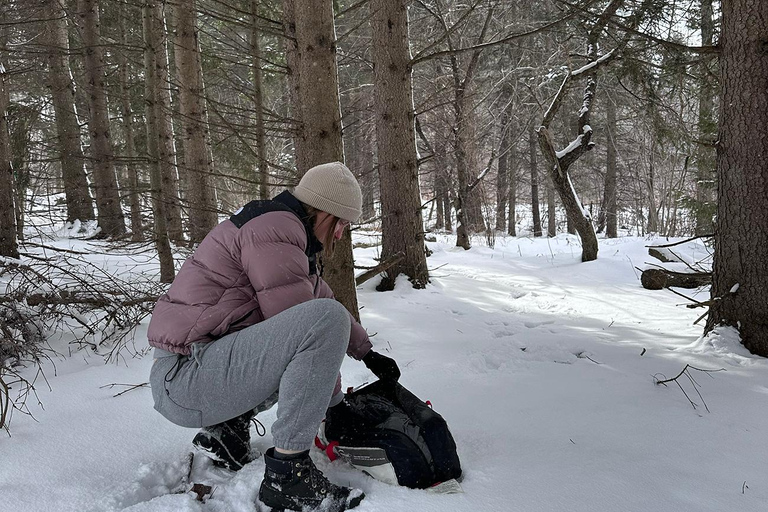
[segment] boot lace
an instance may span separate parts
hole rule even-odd
[[[333,485],[314,464],[308,457],[307,459],[294,462],[294,466],[296,469],[296,476],[303,479],[304,483],[310,485],[312,489],[317,491],[324,495],[328,493],[332,489]]]

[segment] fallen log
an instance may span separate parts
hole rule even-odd
[[[356,286],[358,286],[370,279],[387,270],[393,266],[401,262],[405,256],[403,253],[398,253],[389,259],[369,269],[355,278]]]
[[[705,272],[692,272],[688,273],[676,272],[664,269],[647,269],[642,271],[641,278],[641,283],[644,288],[652,290],[658,290],[669,287],[692,288],[697,288],[711,284],[712,280],[712,274]]]

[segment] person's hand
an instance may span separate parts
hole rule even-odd
[[[371,350],[362,360],[368,369],[381,380],[385,380],[389,379],[397,381],[400,377],[401,373],[395,360],[393,359]]]

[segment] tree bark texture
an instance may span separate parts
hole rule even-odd
[[[506,231],[507,225],[506,217],[507,213],[507,207],[509,196],[509,171],[511,131],[512,128],[510,124],[512,104],[511,99],[508,94],[502,97],[503,108],[499,120],[499,155],[497,169],[496,192],[496,218],[495,229],[499,231]]]
[[[713,232],[713,190],[716,162],[714,149],[711,145],[717,130],[717,124],[715,116],[715,93],[713,81],[709,76],[711,59],[703,58],[699,68],[701,74],[699,96],[698,123],[697,129],[699,141],[695,151],[696,169],[696,235],[703,235]],[[714,20],[712,0],[701,0],[700,9],[701,45],[710,47],[713,43],[714,25]]]
[[[510,151],[507,159],[508,175],[508,226],[507,233],[511,236],[517,236],[516,226],[517,220],[516,212],[518,181],[518,174],[519,162],[518,162],[514,144],[510,144]]]
[[[168,49],[167,11],[168,5],[164,2],[153,1],[152,12],[153,17],[152,26],[152,47],[154,54],[155,75],[157,79],[158,96],[156,106],[159,165],[161,174],[161,185],[160,194],[165,205],[164,209],[169,240],[175,243],[184,244],[184,238],[177,155],[172,116],[173,115],[170,71]]]
[[[7,121],[7,112],[10,101],[6,82],[7,68],[7,62],[4,54],[0,52],[0,257],[19,258],[16,234],[16,216],[14,204],[14,184],[9,135],[9,125]],[[6,49],[5,37],[6,27],[0,26],[0,50]],[[0,22],[4,17],[0,12]]]
[[[261,0],[251,0],[250,5],[252,18],[251,23],[250,41],[251,59],[251,73],[253,84],[253,121],[256,156],[255,177],[258,182],[257,196],[261,199],[269,199],[269,172],[267,162],[263,108],[262,72],[261,63],[261,51],[260,40],[261,34],[259,23],[258,11]]]
[[[218,222],[213,176],[213,167],[210,157],[208,138],[208,129],[206,121],[204,88],[198,42],[198,33],[196,25],[197,0],[180,0],[176,5],[174,11],[174,19],[176,27],[175,48],[177,79],[179,90],[179,109],[181,114],[183,131],[184,161],[181,165],[188,177],[189,188],[185,201],[189,210],[189,229],[191,242],[199,243]]]
[[[290,98],[290,114],[293,126],[293,144],[294,162],[299,174],[301,175],[309,168],[305,167],[307,158],[303,155],[304,145],[298,141],[301,134],[301,97],[299,93],[300,84],[299,51],[296,31],[295,8],[295,0],[283,0],[283,29],[285,36],[286,69],[288,90]]]
[[[80,130],[75,107],[75,90],[70,71],[67,14],[60,0],[47,0],[47,28],[49,37],[48,54],[48,81],[50,88],[56,123],[58,158],[61,164],[67,212],[67,219],[70,223],[76,220],[86,221],[94,219],[93,202],[90,194],[88,181],[84,166],[84,159],[80,137]]]
[[[716,218],[712,295],[714,301],[709,311],[706,332],[721,324],[735,326],[739,331],[743,345],[752,352],[764,357],[768,356],[768,274],[765,270],[768,254],[768,176],[765,169],[765,157],[768,153],[768,123],[756,120],[768,120],[768,2],[758,0],[733,0],[722,5],[722,34],[720,44],[721,107],[717,152],[717,186],[718,206]]]
[[[605,206],[604,210],[606,230],[606,237],[611,238],[617,238],[617,180],[618,176],[616,142],[616,105],[613,98],[607,98],[607,152],[606,171],[604,187],[604,202]]]
[[[175,276],[175,269],[168,235],[166,211],[167,204],[162,200],[162,173],[160,165],[160,139],[158,135],[158,107],[160,93],[161,81],[157,74],[155,43],[155,31],[152,25],[158,21],[152,3],[146,3],[142,9],[143,31],[146,46],[144,51],[145,73],[145,102],[148,158],[150,175],[151,199],[154,221],[153,236],[156,249],[158,253],[160,266],[160,280],[164,283],[171,283]]]
[[[397,275],[406,274],[415,288],[424,288],[429,280],[425,252],[414,120],[408,29],[407,1],[403,0],[371,0],[373,37],[372,42],[372,53],[375,73],[374,88],[378,165],[379,172],[382,215],[382,259],[386,260],[401,252],[405,257],[386,271],[377,290],[394,290]]]
[[[556,207],[555,190],[550,176],[547,173],[545,180],[546,180],[547,198],[547,237],[555,237],[557,234],[556,211]]]
[[[336,56],[336,43],[332,0],[295,0],[293,14],[296,46],[295,63],[298,76],[292,78],[298,86],[297,95],[298,103],[293,110],[299,114],[300,126],[295,142],[297,169],[300,175],[315,165],[336,161],[343,161],[343,151]],[[324,259],[324,277],[333,291],[335,296],[350,312],[354,317],[359,319],[358,305],[355,287],[351,237],[349,230],[345,230],[343,237],[337,243],[333,257]]]
[[[110,134],[109,114],[104,80],[105,76],[105,65],[101,43],[99,5],[99,0],[78,0],[78,12],[85,53],[86,88],[88,95],[89,116],[88,125],[91,143],[91,155],[94,180],[94,193],[98,211],[97,217],[102,233],[111,237],[122,236],[126,231],[124,218],[120,201],[114,164],[114,156]]]
[[[533,236],[538,237],[542,236],[542,232],[540,212],[539,193],[539,182],[537,156],[537,139],[535,130],[531,129],[529,133],[529,159],[531,187],[531,201],[533,224]]]
[[[130,70],[128,60],[124,51],[118,51],[120,86],[121,110],[121,121],[125,144],[126,176],[127,180],[126,187],[122,191],[125,197],[127,196],[130,209],[130,218],[132,241],[137,242],[143,240],[143,227],[142,222],[139,183],[137,168],[137,155],[134,134],[133,111],[130,99]],[[134,8],[119,4],[118,28],[120,40],[124,48],[128,47],[127,31],[125,25],[130,18]]]

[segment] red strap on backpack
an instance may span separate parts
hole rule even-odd
[[[331,462],[335,461],[338,457],[335,451],[335,447],[339,445],[339,441],[332,441],[327,444],[329,445],[324,445],[317,435],[315,438],[315,445],[321,450],[323,450]]]

